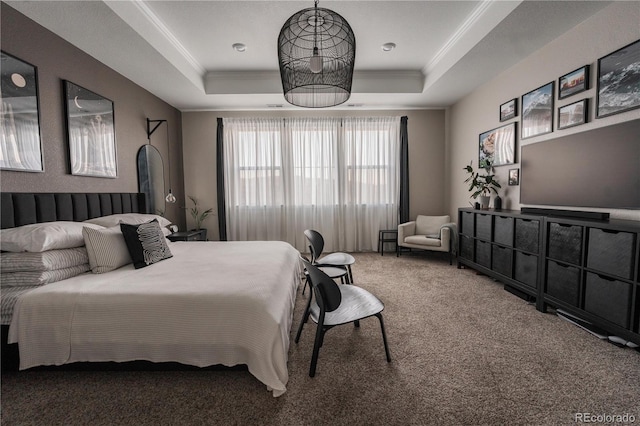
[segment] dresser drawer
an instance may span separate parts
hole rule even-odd
[[[540,223],[538,220],[524,219],[515,219],[515,248],[532,253],[539,253],[539,235]]]
[[[589,228],[588,233],[587,266],[589,268],[626,279],[633,279],[633,266],[635,251],[635,234],[627,232],[606,230],[595,228]]]
[[[631,294],[632,288],[630,284],[593,273],[587,272],[585,291],[585,311],[589,312],[618,325],[625,328],[629,327],[629,317],[631,302]]]
[[[492,270],[498,273],[510,278],[512,273],[512,249],[493,245],[492,248]]]
[[[538,269],[538,256],[521,252],[516,252],[515,259],[515,274],[514,278],[518,281],[535,288],[537,287]]]
[[[570,225],[555,223],[550,223],[549,230],[549,257],[553,259],[577,265],[581,265],[582,243],[582,233],[583,227],[578,225]]]
[[[476,257],[475,262],[487,268],[491,268],[491,243],[481,241],[476,239],[475,244],[475,251]]]
[[[460,216],[461,223],[460,226],[460,233],[472,237],[474,236],[474,222],[475,214],[471,212],[462,212]]]
[[[460,257],[473,261],[474,243],[473,239],[465,235],[460,235]]]
[[[579,303],[580,270],[575,267],[558,263],[550,260],[547,263],[547,282],[546,293],[551,296],[577,307]]]
[[[476,237],[485,241],[491,241],[491,229],[492,215],[479,213],[476,216],[476,220],[475,227],[476,225],[475,233]]]
[[[513,227],[514,219],[511,217],[495,216],[494,229],[494,237],[493,241],[497,243],[505,245],[511,247],[513,246]]]

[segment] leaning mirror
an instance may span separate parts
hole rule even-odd
[[[159,152],[153,145],[147,144],[138,149],[137,160],[139,187],[139,191],[145,194],[147,210],[147,212],[162,215],[164,214],[165,207],[164,186],[163,161]]]
[[[0,106],[2,119],[0,147],[0,169],[20,171],[39,172],[43,171],[39,117],[37,68],[4,52],[1,52],[1,71]]]

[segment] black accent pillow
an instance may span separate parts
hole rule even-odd
[[[166,243],[165,237],[157,220],[155,219],[146,223],[134,225],[132,224],[120,223],[120,227],[126,243],[126,245],[136,270],[166,259],[172,257],[172,253]]]

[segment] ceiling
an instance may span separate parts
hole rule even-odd
[[[274,108],[298,109],[285,101],[278,71],[277,38],[284,21],[299,10],[313,6],[313,1],[141,1],[119,0],[115,1],[6,1],[9,5],[180,110],[258,110]],[[391,109],[436,108],[449,106],[492,78],[599,11],[611,2],[597,1],[320,1],[319,6],[336,11],[348,21],[356,36],[357,47],[352,96],[344,105],[333,108]],[[244,43],[248,48],[242,54],[232,48],[233,43]],[[387,53],[380,47],[391,41],[398,47]]]

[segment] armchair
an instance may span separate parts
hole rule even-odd
[[[397,256],[400,256],[403,248],[424,250],[449,253],[449,261],[452,265],[452,260],[453,248],[455,243],[454,239],[457,238],[456,231],[456,224],[450,222],[450,216],[430,216],[418,215],[415,221],[406,222],[398,226],[398,233]]]

